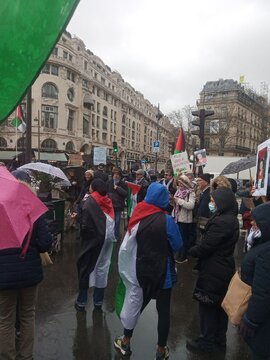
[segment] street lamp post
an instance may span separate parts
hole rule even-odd
[[[156,116],[157,120],[157,139],[156,139],[158,142],[159,138],[159,122],[163,115],[162,114],[160,111],[159,104],[158,105],[158,111]],[[156,150],[155,157],[155,173],[157,173],[157,167],[158,157],[158,153]]]
[[[38,117],[33,120],[36,122],[37,122],[38,130],[38,161],[40,161],[40,112],[38,109]]]

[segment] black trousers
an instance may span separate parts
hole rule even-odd
[[[200,327],[201,334],[199,339],[208,347],[212,347],[216,344],[224,346],[226,345],[226,334],[228,326],[228,318],[221,306],[213,305],[206,305],[202,303],[199,303]]]
[[[158,314],[158,323],[157,327],[158,335],[158,345],[162,347],[166,346],[169,333],[170,325],[170,310],[171,290],[173,289],[169,288],[171,289],[164,289],[160,290],[160,291],[156,297],[156,307]],[[124,329],[124,335],[130,338],[132,337],[133,331],[134,330]]]

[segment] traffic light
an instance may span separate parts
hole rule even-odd
[[[200,148],[202,149],[205,147],[204,142],[204,134],[205,122],[205,118],[209,116],[214,115],[214,111],[210,110],[210,111],[204,109],[200,109],[200,110],[191,112],[193,116],[195,116],[199,117],[199,119],[194,121],[192,121],[192,125],[199,127],[199,130],[192,131],[192,134],[197,135],[199,136],[200,140]]]
[[[117,142],[113,142],[113,152],[116,153],[118,152],[118,147]]]

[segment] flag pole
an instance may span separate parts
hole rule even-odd
[[[27,94],[27,110],[26,133],[26,142],[25,159],[25,163],[30,163],[32,159],[32,95],[31,86]]]
[[[16,126],[16,135],[15,150],[15,158],[17,162],[18,160],[18,150],[17,143],[18,139],[17,134],[18,136],[18,132],[17,123]],[[17,115],[17,109],[16,111],[16,117]]]

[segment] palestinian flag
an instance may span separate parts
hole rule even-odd
[[[185,151],[185,141],[183,128],[181,126],[180,131],[177,141],[175,148],[174,154],[180,153]]]
[[[98,192],[93,192],[85,201],[82,211],[81,236],[81,249],[78,260],[77,265],[80,287],[86,289],[93,286],[100,288],[104,288],[107,286],[107,282],[114,242],[115,242],[114,225],[114,211],[111,200],[106,196],[101,196]]]
[[[11,121],[11,125],[18,128],[18,130],[24,133],[26,130],[26,125],[23,118],[22,109],[20,105],[17,108],[17,116]]]
[[[168,250],[166,228],[166,215],[160,208],[142,201],[137,205],[129,222],[128,229],[119,251],[119,256],[118,263],[120,279],[116,293],[116,311],[121,320],[123,327],[127,329],[134,329],[142,311],[154,295],[163,287],[165,279],[168,257]]]
[[[0,21],[1,25],[0,60],[0,80],[2,92],[0,106],[0,123],[4,121],[12,112],[16,107],[40,73],[59,38],[66,27],[79,1],[80,0],[13,0],[11,1],[0,1]]]
[[[137,204],[137,195],[141,188],[141,186],[131,182],[126,182],[127,186],[128,184],[128,188],[127,207],[127,217],[130,218]]]

